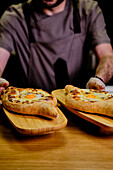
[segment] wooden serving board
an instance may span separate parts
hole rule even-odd
[[[59,116],[58,118],[52,119],[47,119],[42,117],[36,116],[17,114],[13,113],[9,111],[4,108],[3,109],[7,117],[16,130],[21,133],[27,135],[38,135],[50,133],[54,131],[58,130],[66,126],[67,124],[67,119],[58,107]]]
[[[86,113],[79,111],[76,110],[66,106],[65,103],[65,90],[63,89],[57,89],[59,90],[54,90],[52,93],[58,100],[61,104],[65,106],[68,110],[82,118],[100,127],[106,129],[104,130],[113,131],[113,118],[100,115],[88,113]]]

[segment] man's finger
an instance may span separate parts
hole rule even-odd
[[[105,84],[99,79],[93,77],[92,79],[91,77],[86,85],[86,88],[93,89],[101,90],[105,90]]]
[[[0,86],[3,87],[7,87],[9,84],[10,83],[6,80],[2,78],[0,78]]]

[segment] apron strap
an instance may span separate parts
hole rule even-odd
[[[73,13],[74,18],[73,16],[74,29],[74,33],[80,33],[81,32],[80,21],[80,17],[79,12],[77,7],[78,3],[78,0],[72,0],[74,10]]]
[[[29,43],[34,42],[35,42],[35,41],[32,31],[30,24],[30,10],[29,5],[26,1],[24,4],[23,2],[23,11],[25,18],[26,23],[28,28],[29,38]]]

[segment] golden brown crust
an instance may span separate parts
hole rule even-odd
[[[81,99],[77,93],[76,94],[76,89],[78,89],[80,88],[75,87],[70,85],[67,85],[65,88],[67,94],[66,97],[65,101],[66,105],[74,109],[78,109],[77,110],[86,112],[91,113],[101,114],[103,115],[112,116],[113,118],[113,96],[111,95],[109,95],[109,97],[105,99],[101,99],[97,101],[93,100],[81,100]],[[106,92],[102,92],[100,93],[105,93],[105,95],[109,94]],[[83,89],[81,89],[81,93]],[[91,90],[92,92],[93,94],[93,90]],[[95,94],[95,89],[94,92]]]
[[[34,89],[28,88],[24,89],[22,88],[18,88],[10,86],[10,87],[3,91],[2,99],[2,103],[4,107],[12,111],[24,114],[35,115],[40,115],[51,118],[55,118],[58,117],[57,106],[56,107],[57,101],[57,99],[52,95],[48,93],[47,92],[40,89]],[[29,95],[32,95],[29,97],[33,97],[33,95],[37,96],[39,96],[34,98],[36,99],[28,99]]]

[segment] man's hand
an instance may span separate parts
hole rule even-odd
[[[2,78],[0,78],[0,95],[1,93],[5,87],[7,87],[9,84],[10,83],[6,80]]]
[[[91,78],[90,78],[86,85],[86,88],[100,90],[105,90],[105,84],[103,83],[104,82],[99,79],[100,78],[93,77]]]
[[[0,78],[0,96],[4,88],[8,86],[9,84],[10,83],[6,80],[2,78]],[[0,107],[1,109],[1,105],[2,103],[0,99],[0,101]]]

